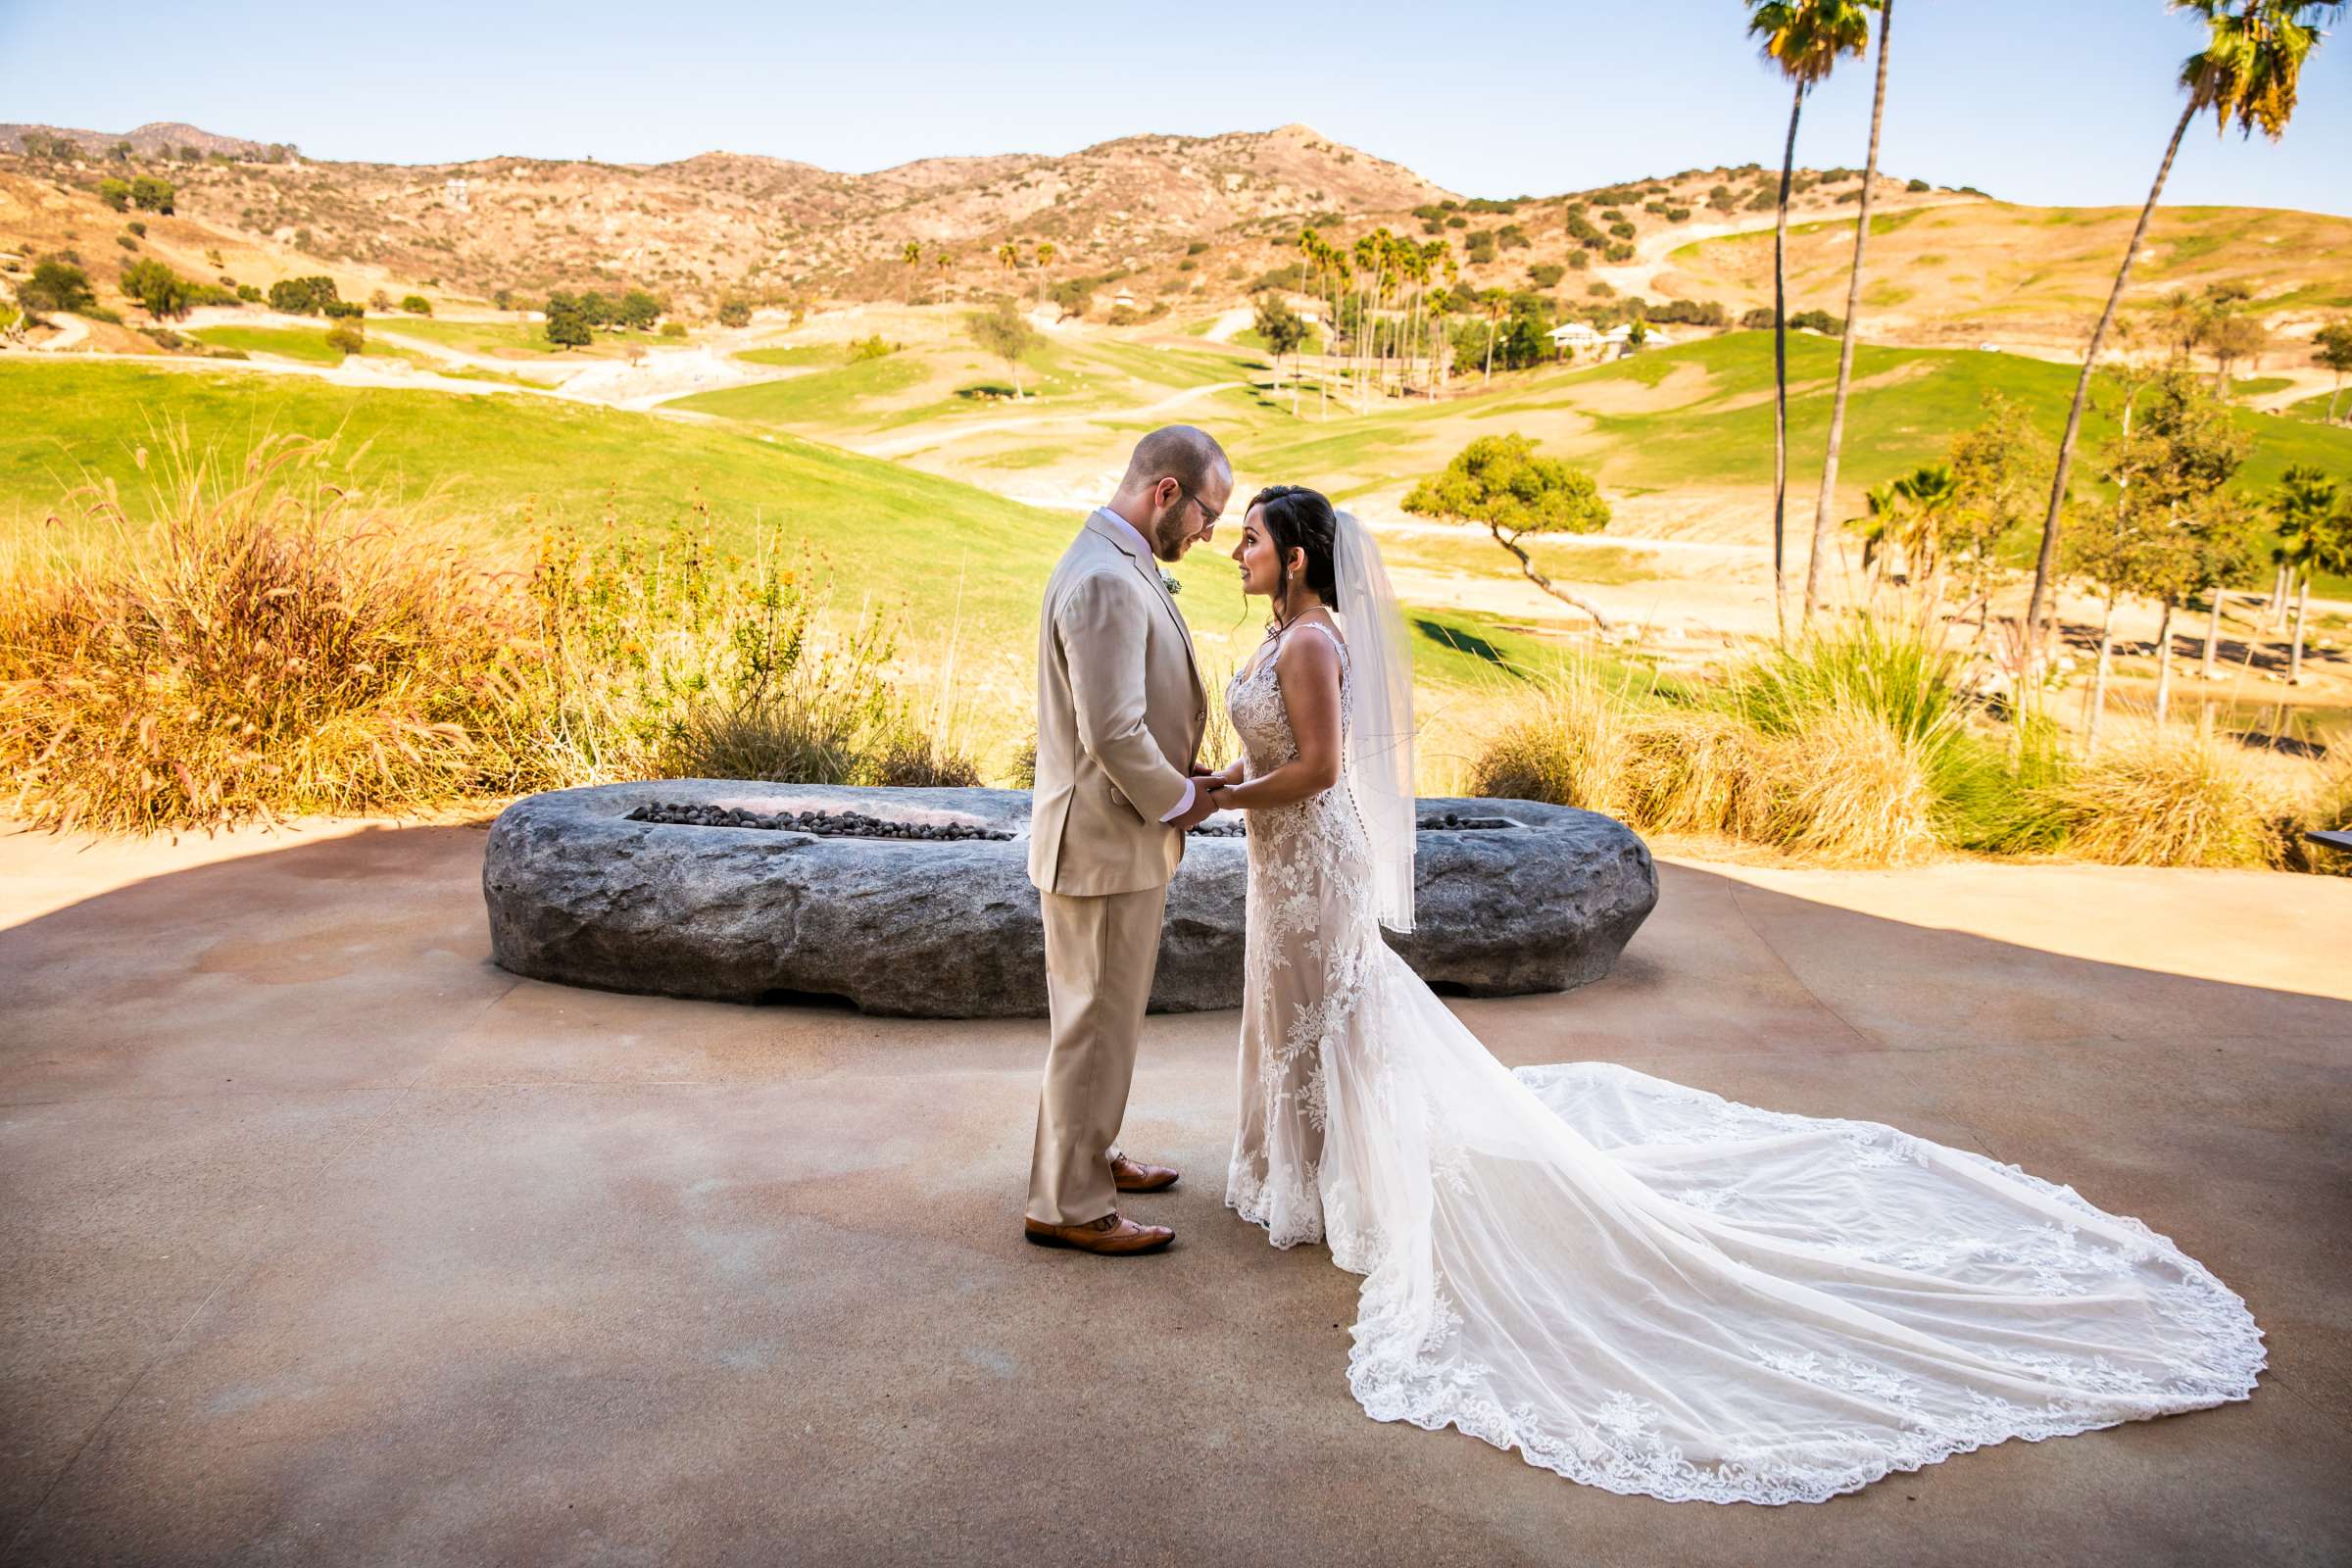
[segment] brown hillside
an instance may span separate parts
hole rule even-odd
[[[450,166],[173,161],[157,170],[178,184],[180,215],[301,254],[309,270],[352,270],[432,283],[459,294],[620,284],[656,288],[690,306],[736,288],[889,294],[901,285],[895,257],[908,239],[968,253],[983,277],[994,268],[981,257],[1005,240],[1055,242],[1068,271],[1138,265],[1251,220],[1326,211],[1389,211],[1446,197],[1445,191],[1401,167],[1330,141],[1302,126],[1203,138],[1134,136],[1070,155],[929,159],[869,174],[841,174],[787,161],[716,152],[659,167],[502,158]],[[7,160],[22,172],[85,190],[110,173],[148,172],[99,155],[85,161]],[[113,144],[99,133],[86,133],[93,148]]]
[[[189,276],[256,283],[323,270],[359,299],[378,288],[481,302],[504,288],[530,302],[555,289],[647,287],[686,316],[706,315],[730,294],[777,303],[1042,296],[1051,283],[1086,276],[1098,318],[1125,294],[1141,314],[1224,312],[1269,281],[1298,284],[1297,235],[1307,224],[1344,247],[1375,227],[1447,244],[1451,277],[1469,289],[1544,292],[1562,313],[1635,296],[1720,302],[1733,318],[1769,300],[1774,170],[1751,163],[1514,202],[1463,201],[1408,170],[1298,126],[1207,137],[1132,136],[1068,154],[931,158],[861,175],[758,155],[712,152],[659,166],[502,157],[439,166],[282,161],[287,149],[158,123],[128,137],[172,153],[116,159],[109,133],[52,130],[93,150],[84,158],[0,154],[0,247],[23,257],[73,249],[103,285],[132,254],[158,255]],[[1878,185],[1866,330],[1875,341],[2007,344],[2072,352],[2095,312],[2133,216],[2130,208],[2034,209],[1883,175]],[[2135,302],[2224,279],[2252,286],[2271,329],[2298,341],[2324,313],[2352,307],[2352,220],[2296,213],[2166,208],[2135,282]],[[1796,308],[1841,312],[1860,174],[1852,170],[1799,171],[1792,207],[1791,296]],[[95,198],[100,180],[155,172],[178,185],[175,217],[110,213]],[[1614,263],[1571,235],[1589,222],[1633,251]],[[150,228],[137,253],[117,242],[133,218]],[[0,148],[21,144],[24,127],[0,127]],[[996,253],[1010,242],[1019,266],[1008,273]],[[1036,247],[1048,241],[1056,254],[1041,274]],[[922,252],[912,272],[900,260],[910,241]]]
[[[290,144],[271,145],[245,138],[219,135],[181,122],[150,122],[122,133],[36,124],[0,123],[0,150],[20,152],[26,133],[67,138],[102,158],[122,142],[127,142],[136,156],[153,159],[172,157],[192,146],[200,155],[220,155],[235,159],[259,159],[291,153]]]
[[[1937,210],[1898,212],[1875,219],[1863,306],[1873,337],[1927,344],[2076,345],[2103,303],[2138,214],[2137,207],[2039,208],[1993,202],[1974,202]],[[2143,307],[2172,292],[2230,282],[2247,285],[2272,331],[2296,336],[2327,315],[2352,308],[2352,219],[2291,211],[2200,207],[2160,208],[2133,274],[2128,305]],[[1739,308],[1770,303],[1772,243],[1770,233],[1702,240],[1668,254],[1662,281],[1679,294],[1721,298]],[[1791,237],[1788,273],[1792,308],[1843,311],[1854,237],[1851,219],[1808,225]]]

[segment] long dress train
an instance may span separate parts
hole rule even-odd
[[[1348,1376],[1354,1396],[1374,1419],[1457,1428],[1578,1482],[1671,1500],[1811,1502],[2010,1437],[2036,1440],[2249,1397],[2265,1359],[2261,1334],[2242,1300],[2166,1238],[2016,1167],[1870,1122],[1816,1119],[1756,1108],[1603,1062],[1504,1069],[1386,945],[1371,910],[1364,833],[1346,782],[1303,803],[1250,813],[1248,940],[1238,1123],[1226,1201],[1284,1248],[1324,1240],[1338,1265],[1363,1276]],[[1227,702],[1253,777],[1298,755],[1269,656],[1235,677]]]

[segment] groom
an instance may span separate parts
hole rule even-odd
[[[1120,1256],[1161,1250],[1173,1240],[1172,1228],[1137,1224],[1116,1212],[1115,1192],[1159,1192],[1177,1182],[1177,1171],[1129,1159],[1115,1149],[1155,965],[1168,880],[1182,857],[1185,832],[1213,810],[1212,792],[1191,776],[1206,723],[1207,698],[1185,622],[1157,566],[1207,540],[1233,489],[1230,465],[1219,444],[1199,428],[1177,425],[1154,430],[1137,445],[1114,496],[1089,517],[1046,586],[1040,625],[1038,736],[1028,874],[1041,892],[1052,1024],[1023,1232],[1031,1243]]]

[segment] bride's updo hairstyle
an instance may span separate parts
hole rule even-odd
[[[1274,485],[1257,491],[1244,513],[1262,510],[1262,521],[1283,564],[1282,590],[1276,597],[1277,613],[1285,613],[1295,576],[1290,555],[1295,549],[1305,554],[1301,584],[1315,593],[1326,606],[1337,609],[1336,572],[1336,515],[1329,500],[1319,492],[1303,486]]]

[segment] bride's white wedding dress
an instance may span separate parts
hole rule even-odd
[[[1871,1123],[1776,1114],[1599,1061],[1505,1070],[1383,942],[1374,910],[1365,826],[1347,779],[1331,791],[1249,817],[1249,918],[1239,1122],[1226,1201],[1283,1248],[1327,1240],[1335,1263],[1363,1276],[1348,1375],[1354,1396],[1374,1419],[1458,1428],[1581,1483],[1673,1500],[1815,1502],[1989,1443],[2053,1437],[2248,1397],[2265,1363],[2262,1336],[2242,1300],[2163,1236],[2013,1166]],[[1298,756],[1270,656],[1229,686],[1229,710],[1253,778]],[[1305,622],[1289,637],[1331,634]]]

